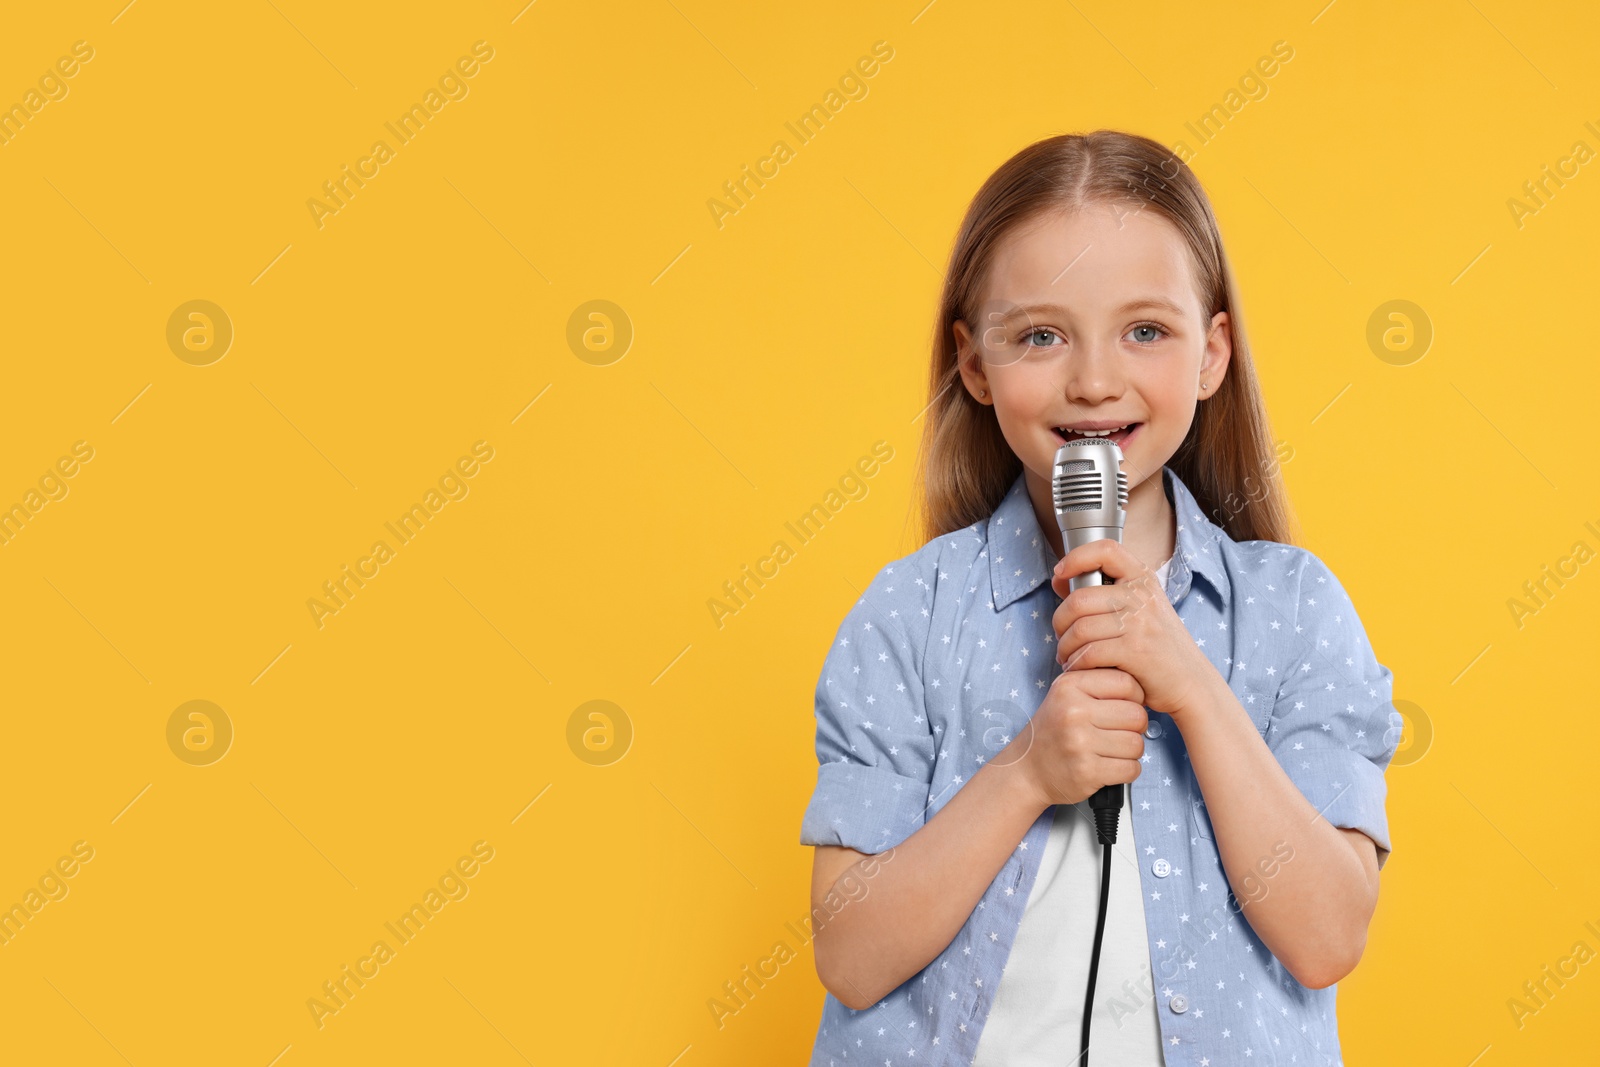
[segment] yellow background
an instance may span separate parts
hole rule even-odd
[[[112,0],[9,11],[0,44],[0,104],[20,100],[79,39],[95,54],[0,152],[4,366],[0,504],[18,503],[79,439],[95,454],[0,552],[6,678],[0,904],[18,900],[80,839],[95,855],[0,953],[6,1062],[295,1065],[388,1062],[735,1064],[805,1062],[823,1001],[808,948],[719,1029],[706,1004],[806,914],[811,855],[796,839],[815,774],[811,688],[838,621],[879,566],[919,547],[906,523],[933,308],[945,259],[969,197],[1002,160],[1041,136],[1116,126],[1174,144],[1281,39],[1295,53],[1193,158],[1222,224],[1304,537],[1351,591],[1379,656],[1434,732],[1426,757],[1389,770],[1393,854],[1364,962],[1340,987],[1346,1063],[1546,1064],[1591,1057],[1600,971],[1591,963],[1519,1030],[1506,1003],[1600,924],[1600,854],[1593,829],[1595,564],[1518,629],[1506,602],[1581,540],[1600,550],[1592,322],[1600,178],[1592,161],[1519,228],[1506,203],[1600,125],[1597,16],[1582,5],[1301,3],[1135,13],[1113,4],[809,4],[476,2],[359,9],[289,0],[212,4]],[[480,839],[496,850],[453,902],[319,1029],[306,1005]],[[881,439],[895,450],[870,485],[720,629],[706,605]],[[320,629],[306,606],[481,439],[495,454],[410,544]],[[495,58],[320,229],[306,206],[481,39]],[[167,747],[167,720],[190,699],[218,704],[236,733],[224,759],[191,767]],[[1424,358],[1394,367],[1367,347],[1368,317],[1394,298],[1417,303],[1435,330]],[[196,298],[221,306],[235,333],[223,359],[193,367],[167,347],[168,317]],[[593,767],[568,746],[569,718],[597,698],[620,706],[634,734],[624,759]],[[593,366],[568,346],[568,319],[591,299],[617,304],[635,333],[622,358]],[[895,53],[809,145],[785,130],[881,39]],[[781,138],[795,157],[720,228],[706,205]]]

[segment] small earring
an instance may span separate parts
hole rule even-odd
[[[980,390],[979,397],[981,399],[987,396],[986,390]]]

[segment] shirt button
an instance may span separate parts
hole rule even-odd
[[[1187,1009],[1187,1001],[1185,995],[1181,994],[1174,994],[1169,1001],[1169,1007],[1175,1013],[1184,1013]]]
[[[1165,878],[1171,873],[1171,866],[1169,861],[1163,858],[1158,858],[1153,862],[1152,867],[1153,873],[1158,877]]]
[[[1148,720],[1144,733],[1147,738],[1154,739],[1161,737],[1164,729],[1162,723],[1158,720],[1152,718]]]

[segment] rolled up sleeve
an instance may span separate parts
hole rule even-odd
[[[922,649],[909,636],[896,611],[873,602],[890,572],[884,571],[847,613],[825,658],[815,690],[816,752],[819,764],[816,785],[802,818],[800,844],[845,846],[864,853],[879,853],[902,842],[924,824],[934,757],[934,741],[925,707],[919,667]]]
[[[1391,670],[1378,662],[1351,599],[1332,572],[1315,556],[1308,552],[1300,577],[1294,635],[1299,654],[1277,696],[1265,740],[1292,781],[1332,826],[1359,830],[1375,842],[1380,870],[1391,853],[1386,807],[1385,770],[1398,746],[1403,720],[1392,703],[1393,677]]]

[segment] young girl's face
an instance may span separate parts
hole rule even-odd
[[[1232,350],[1226,312],[1208,317],[1201,305],[1187,247],[1177,230],[1159,214],[1131,205],[1098,204],[1077,212],[1048,214],[1009,234],[998,247],[981,299],[979,322],[955,324],[960,370],[966,387],[978,402],[993,405],[1004,438],[1034,478],[1048,485],[1057,448],[1078,436],[1061,429],[1101,429],[1128,424],[1128,429],[1112,435],[1124,454],[1129,491],[1160,470],[1187,436],[1198,399],[1216,394]]]

